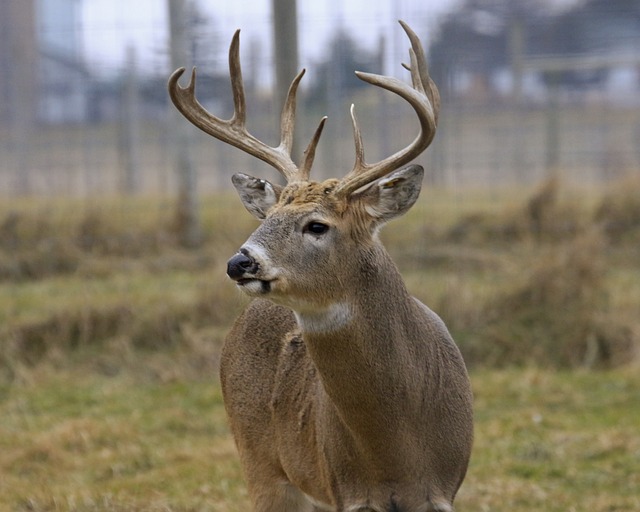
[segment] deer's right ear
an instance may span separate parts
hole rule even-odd
[[[269,209],[277,203],[282,187],[271,183],[265,180],[256,178],[242,173],[237,173],[232,176],[232,182],[237,190],[241,200],[246,209],[255,217],[262,221],[265,218]]]

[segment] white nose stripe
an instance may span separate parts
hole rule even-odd
[[[248,242],[243,245],[240,249],[246,251],[250,255],[263,267],[268,267],[270,264],[270,260],[266,252],[263,247],[254,243]]]
[[[282,274],[282,270],[279,268],[274,266],[267,252],[264,247],[253,242],[246,242],[241,248],[241,250],[245,250],[251,257],[253,257],[258,264],[260,270],[258,276],[262,279],[270,280],[278,278]]]

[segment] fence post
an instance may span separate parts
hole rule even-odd
[[[139,151],[140,137],[139,86],[136,50],[130,45],[127,49],[126,69],[122,94],[120,129],[120,150],[124,173],[122,185],[123,194],[135,194],[139,192],[141,184]]]
[[[197,193],[197,172],[192,157],[192,143],[189,125],[171,104],[170,125],[170,131],[173,135],[173,141],[174,163],[177,175],[179,191],[176,216],[176,225],[181,244],[186,247],[196,247],[200,245],[202,240]],[[170,35],[170,58],[172,70],[187,65],[187,45],[185,0],[168,0]]]
[[[298,43],[297,20],[297,9],[296,0],[272,0],[274,51],[276,73],[275,92],[278,107],[283,107],[291,80],[298,74]],[[291,153],[295,162],[299,154],[295,137]],[[278,123],[278,132],[280,127]]]
[[[512,96],[512,104],[513,112],[512,116],[513,156],[512,164],[519,181],[523,182],[527,174],[525,167],[524,149],[525,145],[525,126],[523,126],[523,86],[524,64],[525,42],[525,31],[524,22],[517,13],[510,21],[509,32],[509,47],[511,70],[513,83]]]
[[[7,107],[0,115],[6,115],[10,129],[9,133],[10,147],[14,155],[14,170],[15,174],[13,186],[15,195],[27,195],[31,193],[30,164],[30,150],[35,130],[38,100],[37,81],[37,56],[35,16],[33,3],[14,0],[4,1],[0,14],[7,16],[12,21],[4,26],[8,28],[8,33],[4,39],[13,51],[13,57],[7,68],[0,70],[5,74],[7,83]]]

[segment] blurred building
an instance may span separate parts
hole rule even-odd
[[[466,0],[458,10],[452,11],[441,25],[438,37],[430,47],[432,69],[437,82],[447,84],[450,92],[461,99],[478,103],[505,100],[545,101],[550,91],[563,92],[574,100],[587,101],[593,99],[621,103],[637,104],[640,87],[640,4],[635,0],[587,0],[567,4],[561,9],[545,2],[522,0],[488,2],[484,0]]]
[[[87,120],[89,99],[91,92],[91,83],[89,73],[83,63],[81,43],[81,26],[80,14],[81,0],[37,0],[36,7],[37,31],[40,83],[41,90],[38,115],[40,120],[48,123],[79,122]]]

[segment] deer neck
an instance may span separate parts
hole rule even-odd
[[[388,448],[395,445],[390,441],[399,434],[397,419],[406,416],[407,395],[416,395],[414,364],[411,357],[412,349],[410,345],[416,338],[414,334],[420,327],[416,318],[417,303],[409,294],[395,266],[382,247],[383,257],[379,256],[373,261],[365,259],[349,289],[353,291],[343,300],[315,313],[296,313],[307,351],[316,369],[323,390],[315,397],[330,416],[326,417],[328,422],[336,421],[343,424],[351,435],[362,461],[389,467],[402,466],[402,454],[390,452]],[[415,421],[403,421],[407,427]]]
[[[407,306],[413,302],[395,265],[385,250],[381,245],[375,245],[353,258],[359,262],[342,280],[345,292],[342,298],[321,306],[316,304],[305,307],[294,308],[294,312],[304,337],[311,340],[349,336],[350,331],[362,334],[368,331],[380,332],[386,330],[384,326],[389,326],[390,320],[397,319],[399,315],[405,316]]]
[[[342,299],[320,310],[295,313],[306,344],[328,394],[337,398],[347,396],[359,403],[364,403],[358,396],[362,394],[369,395],[378,388],[387,387],[396,377],[403,378],[395,370],[403,366],[402,361],[408,350],[408,333],[415,332],[420,328],[416,314],[417,304],[408,292],[397,269],[384,249],[381,245],[359,259],[361,263],[356,267],[350,283],[345,288],[351,291]]]

